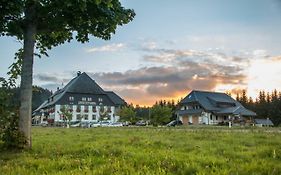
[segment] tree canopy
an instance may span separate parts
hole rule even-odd
[[[15,57],[16,61],[11,68],[11,74],[12,78],[16,78],[19,73],[21,76],[20,100],[21,104],[20,107],[19,130],[23,133],[26,138],[27,147],[31,149],[31,123],[32,89],[33,61],[34,55],[40,56],[44,55],[48,56],[47,51],[51,48],[70,41],[75,38],[80,43],[88,42],[91,36],[107,40],[114,34],[118,25],[126,24],[134,18],[135,14],[133,10],[124,8],[118,0],[0,0],[0,34],[3,36],[12,36],[23,42],[23,48],[19,48],[19,50]]]
[[[0,29],[1,35],[15,36],[20,40],[24,40],[24,32],[30,23],[36,26],[36,48],[39,49],[41,54],[47,54],[46,50],[50,49],[55,46],[62,44],[67,41],[69,42],[74,38],[78,41],[83,43],[89,41],[90,35],[107,40],[110,39],[111,35],[115,33],[117,26],[125,24],[129,22],[134,18],[135,14],[133,10],[124,8],[118,0],[62,0],[2,0],[0,3]]]
[[[124,107],[118,111],[118,115],[120,116],[120,121],[128,121],[134,123],[136,122],[136,113],[133,107],[131,106],[126,106]]]
[[[150,121],[154,126],[166,124],[169,122],[172,115],[172,108],[168,107],[169,106],[154,105],[151,109],[151,121]]]

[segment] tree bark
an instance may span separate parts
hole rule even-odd
[[[26,24],[24,30],[24,45],[23,60],[21,73],[20,94],[20,103],[21,101],[20,110],[19,127],[19,131],[23,133],[26,139],[26,143],[25,147],[27,148],[31,148],[32,144],[31,143],[31,124],[32,110],[31,112],[32,106],[32,83],[33,67],[33,63],[34,49],[36,38],[36,25],[34,21],[31,19],[34,19],[35,9],[34,5],[28,6],[25,13],[26,17]]]

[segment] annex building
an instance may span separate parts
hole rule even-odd
[[[210,125],[217,124],[221,124],[229,122],[229,121],[234,122],[241,124],[253,123],[253,118],[257,114],[247,109],[240,103],[228,95],[224,93],[201,91],[194,90],[188,94],[185,98],[181,100],[179,104],[179,108],[176,112],[179,120],[180,120],[185,124],[205,124]]]
[[[72,113],[72,121],[95,121],[106,120],[112,122],[118,121],[119,117],[117,114],[118,109],[127,103],[115,93],[111,91],[105,91],[92,79],[85,73],[78,72],[76,77],[74,77],[63,89],[59,89],[42,104],[33,112],[33,121],[37,124],[41,123],[44,120],[48,120],[49,123],[56,122],[61,122],[65,119],[61,112],[61,108],[67,108],[68,111]]]

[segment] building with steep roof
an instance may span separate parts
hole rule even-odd
[[[78,72],[76,77],[71,80],[63,89],[59,89],[36,109],[33,113],[43,117],[48,119],[49,122],[59,122],[63,121],[63,116],[61,112],[61,107],[66,107],[72,114],[72,121],[97,121],[101,120],[101,117],[104,117],[103,120],[109,120],[112,122],[116,122],[119,118],[116,113],[120,107],[126,104],[124,100],[115,93],[111,91],[105,91],[92,79],[85,73]],[[42,121],[42,117],[40,117],[41,122]]]
[[[237,121],[241,122],[253,121],[252,117],[256,116],[256,113],[245,108],[237,101],[228,95],[224,93],[212,92],[202,91],[198,91],[194,90],[188,94],[185,98],[181,100],[179,104],[179,108],[176,113],[179,119],[185,124],[210,124],[208,125],[223,123],[231,121]]]

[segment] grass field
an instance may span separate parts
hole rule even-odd
[[[281,174],[281,134],[279,129],[242,129],[238,128],[234,129],[207,127],[169,128],[93,128],[88,129],[76,128],[33,128],[33,149],[25,152],[14,152],[0,151],[0,174],[68,174],[159,174],[248,174]]]

